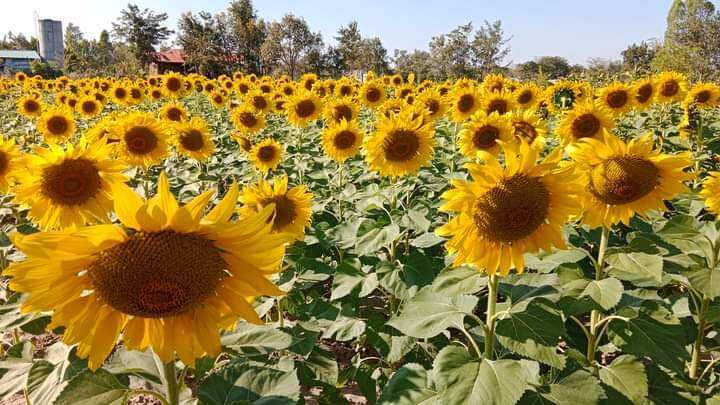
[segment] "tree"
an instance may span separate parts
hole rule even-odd
[[[485,21],[483,26],[477,31],[471,44],[473,64],[478,71],[481,77],[501,68],[507,67],[509,64],[502,64],[510,51],[510,48],[506,46],[511,38],[505,38],[501,23],[499,20],[492,23]]]
[[[448,34],[444,34],[431,38],[429,45],[430,54],[435,72],[435,76],[441,78],[455,78],[467,76],[474,76],[472,71],[471,60],[470,36],[473,31],[472,22],[464,25],[459,26]]]
[[[222,68],[221,64],[224,50],[222,44],[221,33],[216,23],[216,18],[206,12],[200,12],[197,16],[189,12],[182,14],[178,22],[178,28],[179,32],[176,41],[178,45],[182,48],[186,56],[186,64],[190,66],[193,70],[201,74],[209,76],[217,75]]]
[[[571,72],[571,67],[567,60],[558,56],[543,56],[534,61],[530,61],[518,64],[514,69],[515,76],[522,80],[540,79],[543,80],[556,80],[568,76]]]
[[[261,48],[262,60],[276,72],[285,73],[295,78],[306,69],[309,56],[323,46],[322,38],[320,33],[312,33],[306,21],[291,14],[286,14],[281,21],[270,23],[267,36]]]
[[[429,52],[421,50],[416,50],[411,53],[404,50],[395,50],[393,59],[394,61],[396,73],[406,76],[411,72],[415,74],[418,80],[433,79],[437,78],[436,74],[437,70],[434,65]]]
[[[675,70],[687,73],[692,79],[703,80],[720,77],[720,15],[711,1],[705,0],[674,0],[667,17],[667,26],[662,46],[654,58],[652,64],[655,69],[662,70]]]
[[[263,69],[261,55],[261,47],[267,36],[267,28],[264,21],[258,19],[251,0],[240,0],[231,2],[227,12],[227,21],[230,27],[229,32],[229,36],[226,40],[241,69],[247,72],[259,74],[263,73]]]
[[[174,32],[163,25],[167,18],[167,13],[161,13],[158,14],[146,8],[141,11],[136,5],[128,4],[127,9],[121,11],[121,15],[116,23],[112,24],[114,34],[121,40],[127,42],[130,47],[131,52],[141,65],[146,66],[152,59],[152,55],[156,46],[169,37]]]
[[[625,70],[635,71],[637,72],[646,73],[650,70],[652,61],[658,50],[658,43],[650,43],[643,41],[639,44],[633,44],[621,52],[623,59],[622,63]]]
[[[381,74],[388,71],[387,51],[378,37],[368,38],[363,38],[360,32],[356,21],[353,21],[346,26],[339,28],[338,34],[335,38],[338,44],[336,49],[339,55],[344,74],[350,73],[356,71],[374,71]]]
[[[38,42],[37,38],[33,37],[27,38],[22,33],[15,35],[11,32],[8,32],[0,41],[0,49],[23,50],[34,50],[38,49]]]

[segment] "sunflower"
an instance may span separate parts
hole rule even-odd
[[[286,245],[292,238],[286,234],[272,232],[273,207],[269,206],[257,215],[234,222],[230,221],[238,196],[238,189],[234,184],[222,201],[203,218],[202,214],[213,195],[211,189],[181,207],[170,192],[167,178],[163,172],[159,178],[157,195],[146,202],[126,186],[121,184],[113,186],[114,208],[124,228],[117,225],[102,225],[28,235],[14,234],[14,245],[28,256],[24,262],[14,263],[3,274],[12,277],[11,284],[14,291],[30,293],[21,310],[28,312],[52,311],[51,328],[64,327],[63,341],[69,345],[78,344],[77,356],[88,359],[89,368],[96,370],[111,353],[120,335],[127,349],[144,351],[151,347],[164,363],[173,361],[176,353],[185,364],[194,365],[195,359],[207,355],[215,358],[221,350],[219,331],[230,326],[239,317],[258,324],[263,323],[251,305],[254,296],[283,294],[267,277],[279,271]]]
[[[689,152],[672,155],[662,153],[661,149],[653,149],[653,137],[652,132],[626,143],[610,133],[606,133],[603,140],[588,138],[568,147],[568,152],[575,163],[576,171],[582,174],[585,191],[581,196],[585,212],[582,221],[591,227],[604,226],[609,227],[620,222],[629,225],[630,220],[636,213],[641,215],[650,210],[666,210],[664,200],[673,198],[677,194],[688,190],[683,182],[692,178],[694,174],[684,172],[684,169],[692,164],[691,156]]]
[[[720,97],[720,87],[713,83],[699,82],[694,85],[688,93],[684,101],[684,104],[688,105],[692,104],[695,108],[702,109],[712,108],[718,106],[718,100]]]
[[[473,115],[476,110],[481,106],[480,94],[474,86],[458,86],[456,85],[448,95],[450,114],[451,119],[456,122],[461,122]]]
[[[104,142],[89,144],[82,138],[76,147],[69,143],[66,148],[52,144],[47,148],[37,148],[27,156],[27,170],[22,173],[20,185],[16,187],[16,201],[23,206],[29,207],[28,217],[43,229],[62,229],[94,223],[106,222],[112,207],[111,187],[115,184],[124,183],[127,179],[121,172],[126,169],[125,165],[110,156],[110,147]]]
[[[59,142],[69,140],[75,133],[77,127],[71,110],[67,107],[63,106],[56,106],[45,109],[37,121],[37,129],[42,133],[45,140],[49,143]]]
[[[363,147],[366,162],[371,170],[379,172],[381,176],[400,177],[413,173],[430,162],[435,144],[434,131],[432,126],[424,124],[422,115],[414,118],[411,110],[404,110],[397,114],[393,113],[388,117],[380,116],[375,126],[375,132],[364,138]]]
[[[240,198],[243,204],[239,211],[241,218],[252,217],[263,211],[269,206],[273,206],[272,231],[290,234],[297,240],[303,239],[305,227],[311,223],[313,194],[303,185],[288,188],[288,179],[286,175],[273,177],[272,185],[267,181],[261,179],[258,184],[245,187]]]
[[[657,91],[657,86],[653,78],[643,78],[634,82],[632,86],[632,91],[635,96],[635,109],[640,111],[645,110],[651,106],[655,98]]]
[[[249,80],[243,78],[243,79],[238,80],[235,84],[235,90],[241,95],[245,95],[252,89],[253,85]]]
[[[127,97],[126,102],[129,105],[138,105],[144,100],[145,94],[141,88],[137,85],[133,85],[128,88],[129,93],[129,97]]]
[[[164,96],[163,91],[157,88],[153,88],[147,92],[148,97],[154,101],[160,101]]]
[[[619,82],[615,82],[597,91],[597,102],[600,107],[614,117],[617,117],[627,112],[633,108],[635,104],[635,99],[632,86]]]
[[[174,129],[175,134],[174,143],[178,152],[183,155],[199,161],[204,161],[210,158],[214,152],[215,146],[211,138],[210,130],[206,122],[201,118],[193,116],[190,120],[175,124]]]
[[[313,73],[304,73],[300,79],[301,87],[310,92],[313,88],[318,79],[317,75]]]
[[[248,93],[245,98],[246,103],[252,106],[256,110],[264,114],[268,112],[272,109],[272,105],[271,101],[267,95],[261,92],[255,90]]]
[[[535,83],[523,83],[513,91],[513,99],[518,108],[521,109],[531,110],[536,109],[540,102],[541,96],[541,90]]]
[[[225,96],[220,92],[218,91],[212,91],[208,96],[208,98],[213,106],[216,108],[221,108],[225,106],[226,100]]]
[[[511,93],[506,91],[497,91],[483,94],[481,108],[486,114],[490,114],[496,111],[500,116],[510,112],[515,109],[515,102]]]
[[[386,99],[386,95],[383,84],[376,80],[371,80],[364,83],[361,87],[359,91],[359,96],[361,101],[365,106],[370,108],[374,108],[384,103]]]
[[[96,98],[94,95],[89,95],[83,97],[79,99],[76,105],[76,110],[82,115],[87,118],[94,117],[98,115],[102,112],[103,106]]]
[[[117,83],[110,91],[110,95],[114,103],[120,105],[127,105],[129,97],[130,97],[128,88],[122,83]]]
[[[454,265],[473,264],[480,270],[490,274],[499,273],[505,277],[513,267],[519,273],[524,270],[524,253],[536,253],[540,249],[548,252],[554,247],[565,249],[562,228],[567,220],[581,211],[576,195],[581,186],[571,167],[559,168],[561,150],[557,149],[537,165],[542,148],[530,146],[524,142],[519,145],[504,145],[504,167],[496,157],[488,156],[482,164],[470,163],[465,166],[473,180],[452,180],[453,188],[442,195],[445,203],[440,207],[441,211],[456,213],[446,224],[437,229],[437,235],[451,238],[446,242],[447,251],[456,254]]]
[[[705,204],[709,210],[716,215],[720,215],[720,172],[715,171],[708,173],[707,177],[704,179],[700,193],[700,196],[705,200]]]
[[[252,146],[250,153],[250,159],[256,168],[262,173],[266,173],[277,168],[281,162],[284,151],[281,145],[273,139],[268,138]]]
[[[655,77],[654,80],[658,87],[656,98],[657,102],[662,103],[666,103],[683,100],[687,94],[688,86],[688,80],[683,74],[675,72],[663,72]]]
[[[334,88],[334,92],[336,96],[341,98],[346,97],[350,97],[354,96],[357,90],[356,87],[356,83],[352,79],[345,77],[341,78],[336,84]]]
[[[20,98],[17,102],[17,108],[19,113],[28,118],[33,117],[37,117],[42,114],[43,106],[42,101],[33,95],[28,94]]]
[[[310,122],[318,119],[322,110],[322,103],[320,99],[315,93],[304,91],[297,93],[287,101],[285,108],[286,108],[288,120],[292,125],[299,127],[305,127]]]
[[[418,104],[426,110],[428,120],[435,121],[444,116],[448,109],[448,105],[438,88],[429,88],[422,92],[418,97]]]
[[[249,105],[244,105],[233,110],[231,118],[237,130],[246,135],[252,135],[263,129],[265,125],[265,117],[263,113],[258,111]]]
[[[253,143],[252,143],[251,139],[244,135],[242,132],[238,131],[239,132],[232,133],[231,136],[239,145],[241,150],[245,153],[250,153],[253,147]]]
[[[7,139],[0,135],[0,192],[7,194],[15,183],[16,180],[20,171],[24,169],[26,165],[23,155],[19,150],[14,139]]]
[[[187,112],[184,106],[178,103],[167,103],[161,108],[160,113],[160,118],[164,120],[175,122],[182,122],[188,119],[189,114]]]
[[[513,142],[512,128],[509,121],[506,116],[502,116],[495,112],[488,115],[482,111],[478,111],[472,116],[470,120],[464,123],[458,135],[458,143],[461,153],[467,157],[473,159],[477,157],[484,157],[487,153],[497,157],[501,150],[500,142]]]
[[[161,162],[168,155],[168,144],[169,132],[166,125],[149,113],[135,112],[120,118],[117,124],[112,127],[111,132],[112,138],[120,140],[117,148],[118,156],[130,165],[146,169]]]
[[[343,119],[339,123],[326,127],[323,132],[322,137],[323,148],[326,154],[332,159],[341,163],[357,154],[364,138],[364,132],[356,121],[347,121]]]
[[[570,109],[574,107],[575,103],[579,103],[592,97],[592,90],[586,86],[563,79],[561,79],[545,90],[544,99],[550,113],[556,113]]]
[[[610,114],[593,103],[586,102],[577,104],[572,109],[562,116],[556,131],[563,145],[570,144],[584,138],[602,139],[604,130],[609,130],[615,127],[613,118]]]
[[[533,110],[516,110],[508,115],[512,129],[512,133],[518,141],[524,140],[532,145],[544,145],[547,133],[547,128],[545,123]]]
[[[328,102],[325,106],[324,111],[324,116],[327,121],[334,124],[339,124],[342,120],[349,121],[354,121],[358,116],[358,110],[354,102],[349,98],[338,98]]]
[[[503,75],[499,74],[488,74],[484,79],[482,83],[482,90],[486,92],[500,92],[506,89],[506,85],[508,80]]]
[[[396,87],[403,85],[404,81],[402,76],[400,74],[396,74],[390,77],[390,84]]]
[[[184,81],[183,77],[179,74],[174,72],[169,72],[163,76],[162,81],[162,88],[165,94],[170,97],[174,98],[178,98],[182,97],[185,91]]]

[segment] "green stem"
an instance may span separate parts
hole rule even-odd
[[[692,379],[696,379],[702,355],[702,346],[705,334],[706,322],[706,313],[709,306],[710,300],[706,298],[703,298],[698,314],[698,322],[697,337],[693,347],[692,357],[689,372],[689,377]]]
[[[590,320],[589,336],[587,350],[587,359],[590,364],[594,364],[598,338],[599,335],[597,330],[600,325],[602,314],[597,310],[592,310]],[[604,260],[609,238],[609,227],[603,226],[596,267],[595,278],[596,281],[601,281],[604,276]]]
[[[489,276],[488,289],[488,300],[486,316],[486,329],[484,358],[493,359],[494,355],[494,332],[495,312],[497,300],[497,295],[498,279],[497,275],[494,274]]]
[[[697,155],[695,161],[695,178],[693,184],[696,189],[700,183],[701,158],[704,148],[703,123],[702,116],[698,112],[698,122],[696,146],[697,152],[696,150]]]
[[[282,303],[282,297],[278,297],[277,301],[278,319],[280,328],[284,328],[284,317]]]
[[[167,401],[168,405],[179,405],[179,386],[177,377],[176,372],[175,362],[173,361],[164,364],[163,370],[166,383],[167,397]]]

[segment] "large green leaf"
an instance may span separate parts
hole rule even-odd
[[[635,403],[640,403],[644,402],[648,394],[648,379],[646,374],[644,365],[632,355],[623,355],[616,358],[610,365],[600,367],[599,374],[601,381],[614,389]]]
[[[418,338],[429,338],[437,335],[452,326],[459,327],[463,326],[463,320],[467,314],[471,314],[478,301],[478,297],[467,295],[461,295],[454,297],[449,297],[437,294],[426,288],[422,290],[414,297],[405,304],[401,314],[390,319],[387,324],[407,335]]]
[[[537,369],[532,367],[530,362],[511,360],[481,360],[473,359],[464,348],[454,346],[447,346],[439,352],[433,364],[437,383],[440,402],[448,404],[479,404],[512,405],[518,402],[526,390],[531,388],[530,382],[537,378]]]
[[[270,325],[255,325],[247,323],[240,323],[235,332],[222,336],[221,343],[225,346],[237,350],[251,349],[256,350],[262,349],[268,351],[279,350],[288,348],[293,342],[293,337],[289,334]]]
[[[70,380],[55,401],[53,405],[95,405],[99,404],[108,405],[124,405],[128,399],[131,392],[129,388],[118,381],[116,377],[101,368],[94,373],[87,369]]]
[[[605,398],[605,393],[598,379],[586,370],[578,370],[568,376],[557,382],[541,386],[535,388],[535,391],[526,391],[519,405],[570,405],[583,404],[592,405]]]
[[[717,268],[713,269],[699,269],[683,273],[688,279],[692,287],[703,294],[710,299],[714,299],[720,296],[720,269]]]
[[[440,295],[451,296],[455,296],[463,294],[474,294],[486,287],[488,278],[482,273],[470,267],[460,267],[456,268],[451,268],[441,272],[432,283],[432,291]]]
[[[662,285],[663,265],[663,260],[661,256],[637,252],[620,253],[609,255],[606,259],[609,266],[607,270],[609,274],[621,280],[632,282],[634,285],[642,287],[652,287]]]
[[[603,309],[608,310],[619,303],[624,289],[622,284],[618,279],[610,277],[599,281],[594,280],[590,281],[580,295],[580,298],[587,297],[591,299]]]
[[[437,395],[436,392],[428,388],[430,386],[428,372],[421,365],[414,363],[410,363],[405,365],[396,371],[384,387],[380,398],[377,404],[386,405],[415,405],[427,400]]]
[[[378,279],[376,273],[364,273],[361,269],[361,265],[359,260],[355,259],[351,262],[345,261],[339,264],[334,275],[332,287],[331,300],[336,300],[351,294],[356,288],[360,287],[359,297],[364,297],[371,293],[378,285]]]
[[[706,235],[708,229],[694,217],[685,215],[676,215],[667,222],[657,233],[662,239],[675,246],[681,251],[686,254],[692,254],[703,257],[707,259],[714,255],[713,246],[715,239],[715,231],[710,235]]]
[[[391,245],[400,235],[400,229],[398,225],[393,223],[384,227],[372,229],[361,236],[357,238],[354,249],[356,254],[360,256],[375,254],[383,248]]]
[[[288,371],[255,363],[245,363],[241,361],[233,361],[211,374],[198,386],[198,398],[206,405],[247,404],[295,404],[300,394],[300,386],[295,370]]]

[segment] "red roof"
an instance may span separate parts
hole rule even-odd
[[[185,64],[185,52],[181,49],[173,49],[163,52],[155,52],[153,56],[155,62],[164,63],[181,64]]]

